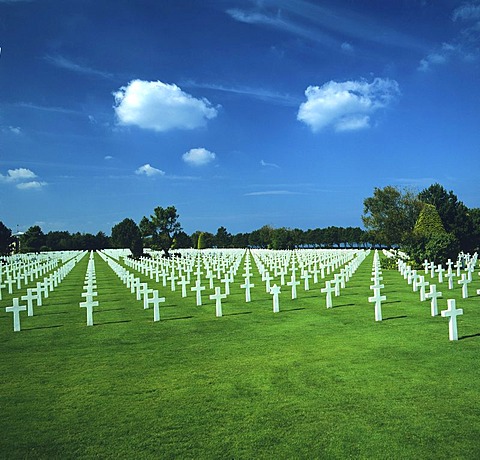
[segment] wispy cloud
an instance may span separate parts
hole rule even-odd
[[[30,103],[26,103],[22,102],[15,105],[22,108],[44,111],[64,114],[68,114],[85,116],[85,113],[81,111],[70,109],[60,107],[48,106],[42,106]]]
[[[319,5],[315,3],[301,0],[294,1],[288,0],[266,0],[261,2],[253,1],[253,8],[249,10],[236,8],[227,9],[227,14],[237,21],[252,24],[256,24],[274,28],[317,42],[325,46],[338,47],[349,40],[365,40],[386,46],[410,49],[424,50],[424,46],[421,41],[381,24],[373,18],[359,13],[336,6],[330,7]]]
[[[245,193],[244,196],[259,196],[278,195],[298,195],[302,194],[299,192],[295,192],[284,190],[270,190],[268,191],[261,191]]]
[[[263,88],[256,88],[245,86],[231,86],[212,83],[201,83],[189,80],[182,84],[187,87],[200,88],[229,93],[236,94],[275,104],[287,106],[297,106],[300,102],[299,98],[286,94],[276,92]]]
[[[57,55],[55,56],[47,55],[43,58],[51,64],[59,68],[65,69],[73,72],[90,76],[99,77],[107,79],[113,78],[113,75],[111,73],[99,70],[80,64],[69,59],[63,56]]]
[[[451,40],[443,43],[421,60],[417,69],[422,72],[429,71],[435,66],[448,64],[455,59],[459,59],[464,62],[477,62],[480,58],[480,4],[467,3],[455,9],[452,14],[452,21],[459,26],[457,35]]]
[[[47,184],[46,182],[40,181],[28,181],[30,182],[21,183],[17,184],[16,187],[21,190],[39,190],[46,186]]]
[[[261,166],[266,167],[276,168],[280,168],[280,166],[274,163],[270,163],[266,162],[262,159],[260,162]]]

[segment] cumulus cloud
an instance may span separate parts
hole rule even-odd
[[[37,178],[36,174],[32,171],[28,169],[24,168],[19,168],[15,169],[11,169],[7,171],[7,175],[0,174],[0,179],[4,182],[10,182],[23,180]]]
[[[145,164],[137,169],[134,174],[141,175],[145,175],[150,177],[152,176],[161,175],[161,176],[165,175],[165,172],[159,169],[153,167],[149,164]]]
[[[215,153],[211,152],[204,148],[194,148],[183,154],[182,159],[187,163],[194,166],[200,166],[205,165],[215,160],[216,156]]]
[[[260,162],[261,166],[265,167],[280,168],[280,166],[274,163],[270,163],[266,162],[262,159]]]
[[[206,98],[198,99],[183,91],[176,84],[167,84],[160,81],[144,81],[136,79],[113,93],[115,100],[114,109],[121,125],[135,125],[144,129],[149,129],[159,132],[163,132],[175,129],[193,129],[205,126],[208,120],[215,118],[218,112]]]
[[[321,86],[310,86],[304,91],[308,101],[301,104],[296,119],[305,123],[315,132],[332,125],[336,131],[349,131],[362,129],[370,127],[370,116],[378,110],[387,107],[400,93],[398,83],[394,80],[375,78],[371,84],[364,80],[340,82],[330,81]]]
[[[34,172],[29,169],[25,168],[9,169],[6,175],[0,174],[0,182],[7,183],[14,183],[17,188],[22,190],[27,189],[39,189],[47,185],[47,182],[37,181],[33,181],[37,176]]]
[[[19,183],[15,186],[19,189],[24,190],[30,189],[31,190],[37,190],[42,188],[48,184],[46,182],[34,181],[28,181],[30,182]]]

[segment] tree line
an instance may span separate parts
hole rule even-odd
[[[373,196],[364,199],[364,211],[362,219],[367,232],[367,239],[375,244],[380,244],[389,246],[396,245],[408,253],[413,261],[419,264],[425,259],[441,263],[445,262],[448,258],[455,260],[460,251],[472,253],[479,250],[480,238],[480,208],[469,208],[451,191],[447,192],[444,187],[437,183],[417,193],[411,190],[388,186],[384,188],[375,188]]]
[[[88,233],[70,233],[66,231],[52,231],[45,234],[39,226],[32,226],[22,235],[15,238],[10,230],[0,221],[0,254],[8,254],[13,251],[26,252],[73,250],[93,250],[109,248],[130,248],[134,256],[141,256],[145,247],[163,251],[166,256],[178,248],[244,248],[249,247],[279,249],[292,249],[302,247],[399,247],[409,254],[414,262],[419,263],[425,259],[442,262],[449,258],[455,258],[460,251],[471,252],[478,250],[480,241],[480,208],[467,208],[452,191],[448,192],[438,183],[418,193],[411,190],[390,186],[375,188],[373,196],[365,198],[362,219],[365,229],[358,227],[330,227],[304,230],[296,228],[277,228],[267,225],[248,233],[231,234],[223,225],[214,233],[199,230],[190,235],[183,231],[176,208],[172,206],[155,208],[152,215],[143,217],[138,224],[129,217],[112,227],[110,237],[101,231],[95,235]]]

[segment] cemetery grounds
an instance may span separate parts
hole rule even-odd
[[[86,326],[86,311],[80,305],[89,258],[86,254],[31,315],[21,311],[21,331],[14,333],[12,314],[5,311],[35,283],[8,292],[5,286],[0,304],[0,457],[8,459],[151,458],[265,459],[280,458],[466,458],[480,458],[480,295],[480,275],[476,269],[465,300],[456,278],[453,290],[448,289],[446,281],[436,287],[443,293],[438,310],[446,310],[446,298],[455,299],[464,314],[458,318],[458,341],[448,341],[448,318],[430,316],[430,301],[423,302],[397,269],[382,269],[383,321],[375,321],[373,304],[369,303],[373,256],[371,251],[327,310],[323,287],[342,267],[310,284],[308,291],[298,275],[297,298],[292,301],[290,286],[281,286],[278,313],[272,313],[272,297],[267,291],[252,256],[251,302],[245,302],[244,267],[247,252],[243,251],[229,294],[222,302],[223,317],[215,317],[215,303],[207,280],[203,279],[202,306],[196,306],[193,280],[184,299],[179,285],[176,290],[125,264],[121,258],[117,262],[166,298],[160,305],[160,321],[153,322],[153,308],[146,309],[98,253],[94,255],[98,307],[93,310],[94,327]],[[226,288],[217,278],[214,286]],[[270,284],[281,284],[277,276]]]

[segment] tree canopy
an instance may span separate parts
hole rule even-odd
[[[175,234],[183,230],[178,220],[179,216],[175,207],[171,206],[164,208],[159,206],[154,209],[154,213],[149,218],[143,217],[140,224],[141,235],[148,240],[152,249],[163,250],[166,256],[168,257],[170,249],[172,250]]]
[[[0,255],[6,255],[10,253],[10,245],[12,242],[12,231],[8,228],[0,221]]]
[[[113,247],[118,248],[128,248],[131,250],[133,257],[138,257],[142,255],[143,251],[143,245],[140,230],[135,222],[129,217],[112,227],[111,240]]]

